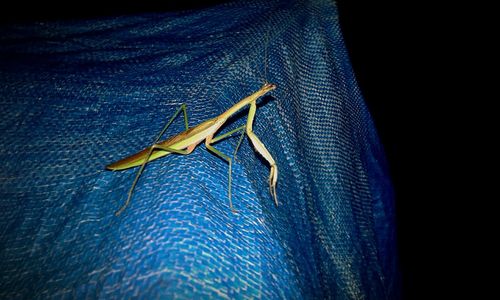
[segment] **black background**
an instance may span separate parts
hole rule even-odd
[[[431,85],[436,84],[431,75],[425,72],[430,52],[429,45],[432,35],[428,35],[423,19],[422,8],[399,1],[367,1],[346,0],[338,2],[340,24],[358,83],[374,120],[388,159],[393,183],[395,189],[398,235],[398,242],[404,299],[433,299],[442,288],[440,275],[446,277],[444,266],[437,264],[435,239],[436,233],[433,228],[436,204],[431,201],[436,189],[432,186],[435,169],[428,160],[428,154],[431,136],[424,134],[430,125],[432,115]]]
[[[471,3],[436,1],[381,1],[338,0],[340,22],[356,77],[374,119],[388,158],[396,196],[398,240],[404,299],[484,299],[492,285],[493,257],[497,256],[489,242],[497,233],[486,234],[489,228],[494,228],[496,216],[488,216],[488,204],[496,192],[487,193],[488,186],[497,186],[487,180],[486,171],[477,167],[483,165],[492,170],[496,154],[491,155],[483,141],[499,134],[487,132],[488,128],[496,128],[490,122],[498,117],[488,115],[486,104],[493,97],[486,92],[488,79],[481,67],[493,64],[483,47],[482,35],[491,40],[496,34],[487,33],[488,15],[480,12],[483,8]],[[495,215],[498,209],[491,208]]]
[[[450,293],[460,292],[462,281],[454,279],[461,276],[463,260],[453,256],[457,232],[463,232],[462,228],[456,228],[455,223],[443,222],[447,215],[454,214],[450,198],[444,191],[454,188],[447,183],[450,152],[441,146],[453,137],[449,122],[443,122],[443,107],[447,106],[446,75],[442,70],[457,69],[457,61],[450,57],[453,52],[446,45],[456,32],[445,20],[450,13],[449,7],[438,7],[434,4],[412,1],[377,1],[337,0],[340,23],[352,64],[360,87],[374,120],[387,155],[396,195],[398,242],[404,299],[431,299],[450,298]],[[204,1],[202,5],[195,1],[186,1],[159,4],[143,1],[136,3],[119,2],[113,6],[103,6],[93,2],[51,3],[12,2],[1,7],[1,23],[14,23],[38,20],[70,19],[205,7],[225,1]]]

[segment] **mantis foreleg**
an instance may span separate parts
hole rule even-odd
[[[262,142],[260,140],[254,133],[252,129],[252,126],[256,111],[256,102],[251,102],[248,117],[247,119],[246,132],[252,143],[257,152],[261,154],[263,158],[267,160],[271,167],[269,179],[269,186],[270,192],[274,199],[276,205],[278,205],[277,197],[276,192],[276,186],[278,174],[278,170],[277,165],[273,158]]]
[[[142,174],[145,167],[155,149],[159,149],[179,154],[187,154],[191,153],[194,149],[183,150],[179,150],[166,147],[156,144],[160,139],[171,124],[175,119],[180,112],[183,111],[185,127],[187,131],[189,129],[188,124],[188,118],[187,113],[186,104],[182,104],[179,108],[174,114],[161,131],[150,148],[148,154],[141,165],[138,171],[131,187],[128,193],[128,197],[124,204],[119,210],[115,212],[115,215],[118,216],[122,213],[129,203],[136,185],[139,179]]]

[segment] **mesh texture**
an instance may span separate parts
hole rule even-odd
[[[181,298],[394,299],[399,297],[392,190],[384,157],[375,129],[355,80],[340,31],[335,3],[319,0],[302,1],[241,1],[197,11],[158,13],[73,21],[55,21],[3,26],[0,30],[0,131],[0,298]],[[238,214],[229,211],[227,197],[227,163],[206,150],[203,144],[188,156],[172,155],[148,164],[128,208],[117,218],[113,214],[124,202],[137,169],[110,173],[104,166],[148,146],[182,102],[187,104],[190,127],[217,115],[262,86],[263,79],[276,84],[278,88],[259,101],[254,130],[276,160],[280,170],[277,189],[280,206],[276,207],[266,185],[269,167],[245,138],[233,167],[233,202]],[[245,124],[247,109],[229,120],[221,133]],[[239,138],[228,138],[215,146],[225,154],[231,154]],[[183,130],[182,115],[170,126],[166,136]]]

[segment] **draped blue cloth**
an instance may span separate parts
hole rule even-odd
[[[324,0],[301,1],[246,1],[229,3],[195,11],[153,13],[69,21],[55,21],[5,25],[0,30],[0,279],[0,298],[57,298],[177,298],[396,299],[399,293],[392,189],[379,139],[353,75],[341,34],[335,3]],[[277,89],[259,101],[253,130],[276,160],[279,168],[277,208],[268,190],[269,166],[245,138],[232,168],[233,203],[238,212],[233,214],[228,207],[228,164],[201,145],[190,155],[171,155],[147,165],[128,208],[118,218],[113,214],[124,203],[137,169],[115,172],[103,170],[106,165],[149,146],[164,125],[181,104],[186,102],[190,127],[219,114],[259,88],[265,80],[277,84]],[[248,108],[233,116],[220,133],[245,125]],[[216,143],[215,148],[231,156],[238,141],[238,136]],[[169,128],[164,138],[184,130],[182,115]]]

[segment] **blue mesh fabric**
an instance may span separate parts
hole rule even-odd
[[[382,150],[369,114],[358,89],[341,36],[335,4],[328,1],[248,1],[226,4],[198,11],[159,13],[74,21],[56,21],[4,26],[0,33],[0,164],[0,298],[174,298],[266,298],[394,299],[399,296],[393,220],[393,197]],[[278,197],[281,206],[275,207],[267,186],[269,167],[245,139],[233,168],[233,202],[239,213],[230,213],[227,198],[227,163],[212,154],[202,144],[189,156],[173,155],[147,165],[130,205],[119,218],[113,214],[123,203],[137,170],[117,172],[104,171],[104,166],[148,146],[181,103],[187,103],[190,126],[220,114],[241,98],[257,90],[265,78],[279,87],[260,101],[253,129],[274,156],[279,166]],[[232,137],[217,144],[216,148],[230,155],[239,139]],[[246,121],[246,110],[231,119],[221,133],[240,126]],[[167,131],[168,136],[184,130],[180,116]]]

